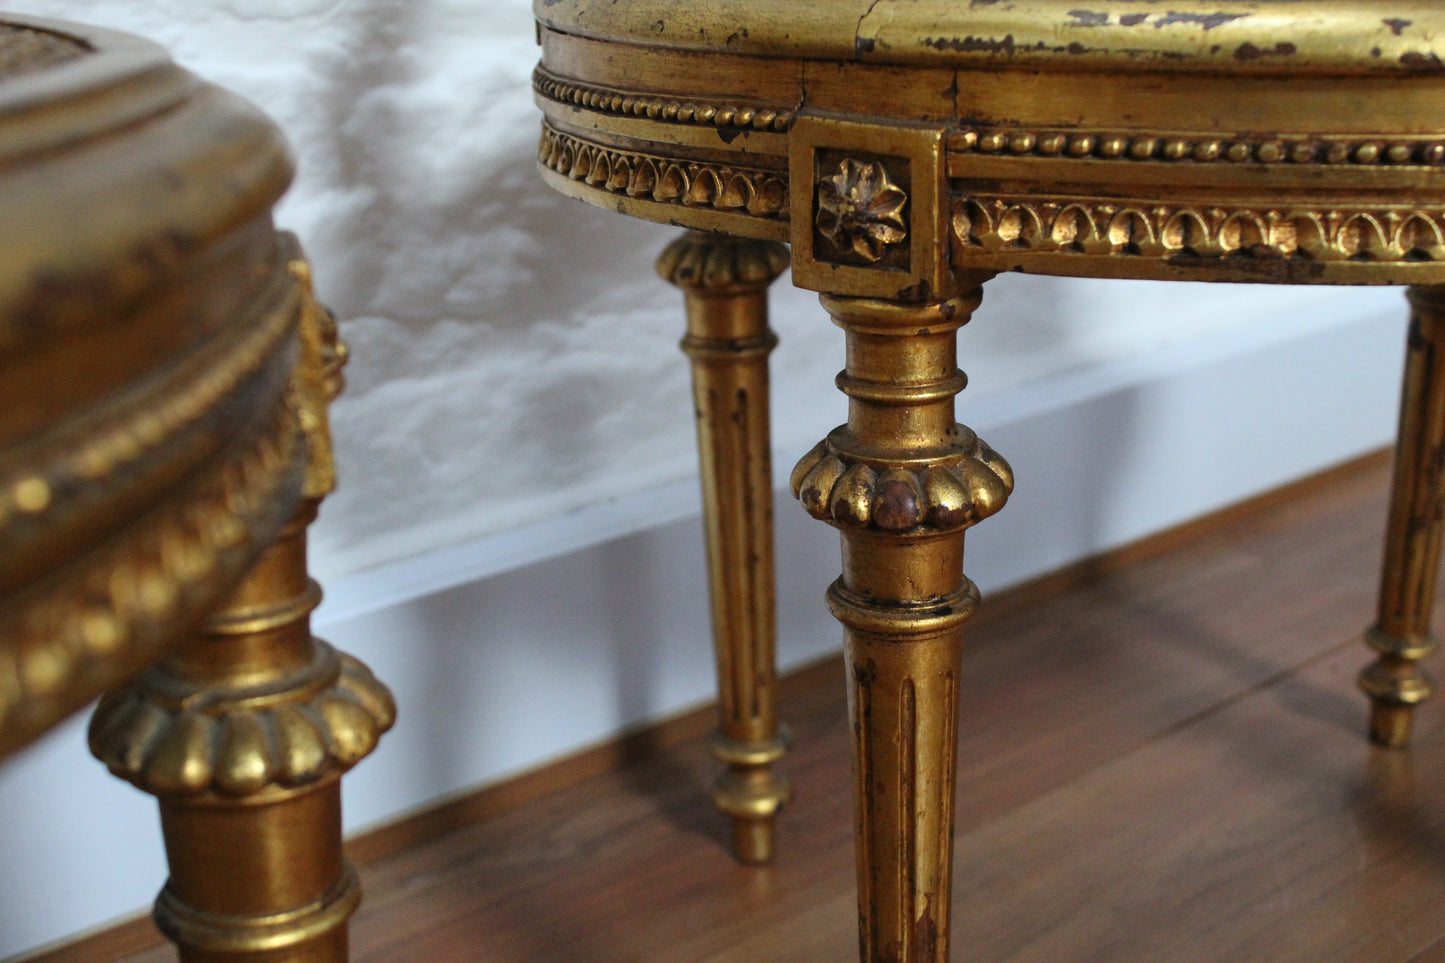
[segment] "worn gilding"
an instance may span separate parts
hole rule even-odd
[[[681,346],[691,360],[709,567],[713,638],[718,670],[719,726],[709,743],[714,756],[728,767],[714,783],[712,795],[718,809],[732,819],[735,853],[745,863],[767,863],[774,857],[776,814],[792,795],[791,782],[773,766],[785,753],[786,739],[775,714],[776,633],[767,357],[778,340],[767,324],[766,289],[788,266],[787,250],[778,243],[738,240],[715,234],[688,233],[667,246],[657,262],[658,274],[684,292],[688,329]]]
[[[176,67],[152,44],[108,31],[8,16],[0,20],[13,48],[45,51],[0,77],[0,391],[0,754],[10,751],[173,646],[269,542],[296,504],[303,468],[297,412],[285,395],[297,355],[298,293],[280,254],[269,211],[290,178],[290,159],[275,128],[255,110]]]
[[[978,596],[962,573],[963,529],[1003,507],[1014,480],[1007,463],[953,420],[952,399],[965,382],[954,361],[953,330],[969,316],[984,278],[1001,271],[1138,279],[1413,285],[1416,313],[1379,624],[1366,635],[1378,657],[1360,679],[1374,703],[1373,738],[1392,746],[1407,739],[1411,710],[1432,688],[1418,661],[1434,646],[1428,628],[1439,552],[1442,478],[1439,293],[1445,271],[1445,5],[1421,0],[1247,0],[1226,4],[1132,0],[841,0],[807,3],[737,0],[681,5],[665,0],[543,0],[535,6],[542,52],[534,90],[545,119],[538,163],[550,185],[600,207],[692,228],[790,242],[794,284],[815,290],[848,338],[848,364],[837,383],[850,398],[849,421],[799,462],[792,487],[807,511],[841,530],[844,570],[828,601],[845,628],[854,737],[861,959],[868,963],[944,963],[948,958],[954,728],[961,629]]]
[[[682,6],[662,0],[541,0],[535,6],[538,22],[556,31],[615,42],[708,52],[888,64],[986,68],[1264,72],[1407,74],[1445,71],[1439,56],[1445,39],[1445,10],[1428,0],[1382,3],[1369,0],[1263,0],[1162,4],[1122,0],[1024,0],[960,3],[949,0],[835,0],[807,5],[741,0]]]
[[[363,666],[310,637],[308,617],[321,595],[306,575],[305,530],[334,481],[326,406],[339,389],[343,352],[332,317],[315,302],[299,247],[274,229],[270,212],[291,178],[292,162],[276,127],[253,107],[179,69],[153,44],[109,31],[0,15],[0,458],[0,756],[12,751],[110,687],[92,722],[91,747],[115,773],[159,797],[170,875],[155,914],[185,963],[344,963],[347,920],[359,900],[359,883],[341,855],[339,777],[373,748],[395,716],[390,694]]]

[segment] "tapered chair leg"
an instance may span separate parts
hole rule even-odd
[[[764,863],[773,859],[776,813],[791,795],[791,784],[773,767],[786,750],[775,712],[775,591],[767,356],[777,342],[767,320],[766,290],[789,263],[784,245],[693,232],[668,245],[658,261],[659,274],[685,292],[688,330],[681,347],[691,357],[701,471],[713,631],[719,686],[719,725],[710,743],[713,754],[727,766],[712,788],[717,808],[732,818],[736,856],[745,863]]]
[[[1391,748],[1405,745],[1410,737],[1414,707],[1432,695],[1433,682],[1419,662],[1436,648],[1430,628],[1445,519],[1445,334],[1445,287],[1413,287],[1407,292],[1412,308],[1383,570],[1376,623],[1366,632],[1366,641],[1379,658],[1360,673],[1360,685],[1371,698],[1370,738]]]
[[[195,644],[102,699],[89,729],[91,749],[114,773],[159,798],[170,876],[155,905],[156,924],[177,944],[183,963],[343,963],[347,958],[347,921],[361,898],[356,874],[342,856],[340,775],[370,752],[395,717],[391,696],[363,665],[311,636],[308,616],[320,599],[320,590],[307,574],[306,530],[333,478],[325,405],[340,387],[341,349],[330,317],[311,300],[304,261],[292,264],[301,292],[300,321],[302,356],[291,390],[309,454],[301,508],[274,544],[259,559],[228,603],[211,617]]]
[[[823,305],[848,335],[847,367],[837,381],[849,398],[849,420],[800,461],[792,476],[792,488],[810,514],[834,525],[842,534],[843,574],[827,593],[830,609],[843,625],[853,740],[860,953],[863,963],[948,963],[958,683],[963,625],[978,605],[977,590],[962,572],[964,533],[969,526],[1002,508],[1013,486],[1009,465],[954,418],[954,396],[966,383],[956,364],[956,332],[980,302],[980,287],[961,297],[923,305],[823,296]]]

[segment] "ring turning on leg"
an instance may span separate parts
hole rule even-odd
[[[1365,634],[1365,641],[1380,657],[1359,675],[1360,685],[1372,700],[1370,734],[1375,742],[1395,748],[1409,741],[1414,706],[1431,696],[1434,684],[1419,662],[1436,648],[1430,625],[1441,550],[1442,522],[1445,511],[1445,371],[1445,287],[1413,287],[1408,293],[1412,309],[1383,568],[1376,623]]]
[[[90,726],[90,747],[113,773],[159,798],[170,876],[155,905],[156,925],[177,944],[183,963],[343,963],[347,958],[347,921],[361,899],[357,876],[342,854],[340,778],[372,750],[396,716],[392,697],[362,664],[312,637],[308,617],[320,600],[321,590],[307,574],[306,531],[334,480],[325,405],[339,390],[344,349],[336,340],[334,321],[311,300],[305,263],[291,264],[302,286],[300,319],[301,361],[291,383],[292,406],[302,428],[308,456],[301,508],[219,612],[214,613],[194,644],[101,699]]]
[[[659,274],[685,292],[688,328],[681,347],[691,357],[703,495],[713,632],[719,679],[719,726],[710,743],[713,755],[727,766],[713,787],[713,800],[732,819],[736,856],[745,863],[766,863],[773,857],[776,813],[791,796],[791,784],[773,768],[786,749],[775,715],[775,601],[767,356],[778,340],[767,325],[766,288],[789,264],[784,245],[693,232],[671,243],[658,259]]]
[[[980,287],[961,297],[923,305],[823,296],[823,305],[848,335],[847,367],[837,381],[849,398],[849,420],[803,458],[792,474],[792,488],[810,514],[840,529],[844,572],[828,593],[829,608],[844,626],[853,745],[861,958],[866,963],[947,963],[958,686],[963,626],[978,604],[977,590],[961,571],[965,529],[1002,508],[1013,486],[1009,465],[954,418],[954,397],[967,380],[956,366],[956,332],[980,302]]]

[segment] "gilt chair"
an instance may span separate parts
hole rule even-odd
[[[1256,0],[1182,7],[1122,0],[1081,5],[1073,0],[842,0],[825,3],[731,0],[681,6],[665,0],[540,0],[535,8],[542,53],[533,88],[544,117],[538,168],[554,189],[607,209],[692,230],[662,254],[660,271],[687,294],[687,352],[694,358],[722,695],[718,755],[730,766],[715,795],[738,824],[743,858],[767,858],[771,815],[788,795],[772,701],[771,559],[768,514],[765,287],[789,265],[794,284],[814,290],[847,339],[847,365],[836,381],[849,400],[849,420],[801,458],[790,479],[804,510],[841,531],[844,574],[828,591],[828,606],[843,624],[852,717],[861,958],[867,963],[942,963],[948,956],[959,650],[979,595],[962,570],[964,531],[1004,506],[1014,481],[1006,460],[954,419],[954,397],[966,383],[956,364],[955,333],[978,305],[988,278],[1002,271],[1110,278],[1309,284],[1408,285],[1412,310],[1395,477],[1377,621],[1364,637],[1377,656],[1359,678],[1371,701],[1369,735],[1388,747],[1408,742],[1412,710],[1432,689],[1420,662],[1435,646],[1428,629],[1440,547],[1445,407],[1445,7],[1422,0]]]
[[[360,899],[359,883],[341,854],[340,776],[372,750],[395,716],[390,695],[363,665],[312,637],[308,623],[321,591],[306,573],[306,529],[334,481],[326,406],[340,389],[344,352],[332,317],[312,298],[309,268],[293,238],[275,230],[270,212],[291,178],[291,161],[277,128],[250,105],[174,65],[159,48],[136,37],[81,25],[0,15],[0,539],[0,757],[11,752],[104,692],[90,726],[90,747],[112,772],[158,798],[171,872],[154,914],[187,963],[342,963],[347,957],[346,923]]]

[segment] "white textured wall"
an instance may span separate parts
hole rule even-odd
[[[297,151],[300,174],[277,219],[302,235],[354,352],[347,391],[333,412],[343,480],[314,530],[315,566],[332,591],[320,623],[333,640],[368,659],[402,698],[402,722],[347,783],[348,822],[365,825],[538,762],[705,697],[710,690],[686,368],[678,352],[679,296],[653,276],[650,261],[671,232],[594,210],[543,191],[532,171],[537,125],[528,79],[536,55],[528,3],[496,0],[32,0],[24,12],[100,23],[153,37],[196,72],[248,96],[281,122]],[[992,282],[985,307],[961,338],[971,382],[961,410],[1019,469],[1020,493],[970,543],[970,569],[985,587],[1027,576],[1377,445],[1387,436],[1402,317],[1396,294],[1070,282],[1009,276]],[[143,906],[164,878],[152,805],[85,757],[80,724],[70,724],[0,770],[0,958]],[[841,339],[809,296],[778,284],[774,406],[779,473],[843,416],[831,378],[841,363]],[[783,538],[783,654],[787,665],[828,650],[837,636],[817,600],[836,563],[832,535],[784,501],[777,506]]]
[[[318,572],[343,575],[690,475],[693,459],[686,372],[675,347],[681,332],[678,294],[655,278],[650,263],[672,230],[603,213],[541,189],[533,169],[539,119],[530,97],[530,71],[537,57],[529,1],[512,0],[39,0],[28,12],[87,21],[143,34],[166,45],[181,64],[250,98],[282,124],[298,156],[298,178],[277,219],[301,235],[315,263],[320,292],[339,314],[354,349],[348,389],[334,410],[343,481],[314,537]],[[1184,296],[1169,286],[1002,278],[966,338],[964,356],[977,393],[1258,318],[1314,295],[1280,288]],[[775,357],[777,411],[801,414],[779,432],[779,447],[803,452],[842,416],[831,378],[841,364],[841,339],[810,296],[783,283],[774,313],[784,344]]]

